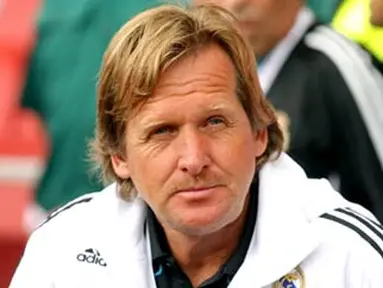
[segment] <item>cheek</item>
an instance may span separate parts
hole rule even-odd
[[[247,135],[235,137],[225,143],[218,145],[217,150],[220,154],[218,155],[221,166],[226,170],[232,171],[233,174],[238,174],[238,178],[242,176],[247,178],[252,176],[254,172],[255,168],[255,152],[254,148],[253,135]]]
[[[146,202],[151,204],[159,202],[158,198],[159,199],[163,193],[161,193],[161,188],[162,178],[159,171],[162,171],[148,165],[142,166],[144,165],[136,165],[132,170],[131,178],[136,189],[138,193],[144,200]],[[151,207],[154,209],[156,207]]]
[[[133,155],[129,159],[129,163],[131,174],[131,178],[134,184],[138,191],[144,198],[153,196],[153,193],[159,194],[172,172],[173,162],[171,159],[171,155],[167,153],[167,149],[156,153],[145,153],[148,151],[139,151]],[[145,191],[145,193],[141,192]]]

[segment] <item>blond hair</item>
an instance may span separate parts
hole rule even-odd
[[[256,72],[256,65],[253,53],[249,45],[239,33],[232,15],[221,8],[212,6],[204,6],[184,8],[178,6],[164,5],[141,13],[126,23],[115,35],[105,53],[99,79],[97,105],[97,121],[95,138],[91,144],[91,154],[98,165],[106,181],[116,181],[120,184],[122,196],[126,199],[135,196],[135,190],[131,179],[120,179],[114,171],[111,160],[112,155],[125,156],[125,137],[127,122],[151,96],[161,74],[173,63],[191,53],[198,53],[198,49],[210,44],[219,45],[231,59],[236,70],[237,86],[237,95],[247,115],[254,130],[268,128],[268,145],[263,155],[257,159],[258,169],[274,155],[278,156],[282,152],[283,142],[282,133],[278,125],[274,111],[269,103],[262,94]]]

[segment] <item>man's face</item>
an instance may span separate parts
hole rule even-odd
[[[256,55],[261,57],[266,55],[277,43],[283,39],[293,25],[302,0],[192,0],[193,4],[197,5],[206,4],[213,4],[224,8],[230,11],[238,18],[242,32],[250,40]]]
[[[117,175],[131,178],[139,194],[152,209],[161,223],[166,227],[191,235],[200,235],[214,232],[234,221],[239,217],[243,209],[250,184],[254,175],[256,166],[255,159],[263,153],[267,144],[267,134],[265,129],[255,134],[244,110],[236,96],[235,69],[230,59],[218,46],[212,45],[198,51],[197,55],[186,56],[162,74],[151,98],[128,122],[126,137],[126,160],[113,156],[112,161]]]
[[[383,26],[383,0],[371,0],[371,22],[373,25],[382,26]]]

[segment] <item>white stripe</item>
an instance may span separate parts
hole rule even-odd
[[[383,168],[383,115],[382,111],[383,105],[383,76],[367,61],[367,55],[362,55],[362,51],[358,49],[356,45],[348,41],[331,29],[325,26],[321,26],[307,35],[304,42],[311,48],[320,51],[329,57],[338,68],[352,94],[364,121],[379,160]]]
[[[340,212],[334,211],[328,214],[332,215],[336,217],[343,220],[357,227],[362,231],[381,248],[383,249],[383,240],[379,238],[379,236],[373,231],[361,222],[358,220],[346,214]],[[341,225],[347,229],[351,231],[352,229],[339,223]],[[371,245],[369,244],[366,242],[367,245]]]
[[[9,182],[24,182],[28,183],[33,184],[40,178],[44,170],[44,162],[40,158],[36,157],[18,157],[4,156],[0,156],[0,181]]]

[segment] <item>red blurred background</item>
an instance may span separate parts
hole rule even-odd
[[[8,287],[12,275],[23,252],[27,234],[24,223],[24,214],[27,207],[31,204],[33,188],[37,179],[41,172],[47,153],[47,145],[43,127],[37,116],[33,112],[21,109],[19,104],[21,91],[27,68],[28,58],[33,48],[35,36],[34,24],[40,0],[2,0],[0,4],[0,144],[0,271],[0,288]]]

